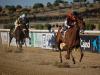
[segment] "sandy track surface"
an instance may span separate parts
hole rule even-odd
[[[17,52],[16,53],[17,49],[16,47],[11,47],[9,48],[5,46],[1,46],[0,51],[0,75],[100,75],[100,54],[94,53],[84,52],[84,57],[81,63],[78,62],[79,57],[79,55],[80,57],[79,52],[74,52],[74,55],[76,60],[76,64],[73,64],[71,60],[67,60],[67,62],[64,57],[64,56],[66,52],[67,51],[63,51],[62,53],[63,57],[63,65],[62,67],[60,63],[59,62],[59,52],[55,52],[51,50],[36,48],[24,48],[22,52]],[[67,68],[66,66],[67,64]]]

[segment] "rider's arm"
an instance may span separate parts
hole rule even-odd
[[[22,25],[20,24],[18,18],[15,22],[15,27]]]
[[[14,24],[16,28],[18,25],[18,21],[16,20]]]
[[[27,18],[25,18],[25,23],[27,28],[29,29],[29,19]]]
[[[68,28],[70,28],[69,24],[68,26],[67,19],[64,23],[64,25]]]
[[[69,26],[67,24],[67,19],[64,23],[65,26]]]

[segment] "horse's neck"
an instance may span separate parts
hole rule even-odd
[[[57,33],[57,37],[56,35],[58,41],[63,42],[64,41],[64,37],[62,35],[60,31],[58,31]]]
[[[79,17],[78,19],[77,17],[76,23],[76,27],[80,29],[84,28],[85,24],[85,22],[83,21],[84,20]],[[83,27],[83,25],[84,25],[84,26]]]

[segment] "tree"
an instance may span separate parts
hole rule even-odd
[[[65,1],[61,0],[55,0],[54,4],[55,3],[63,3]]]
[[[35,3],[33,7],[35,9],[39,8],[43,8],[45,6],[41,3]]]
[[[79,0],[73,0],[73,2],[79,2]]]
[[[31,10],[27,8],[23,8],[23,13],[29,13]]]
[[[4,7],[10,11],[15,12],[16,10],[15,6],[11,6],[7,5]]]
[[[0,6],[0,13],[2,10],[2,6]]]
[[[4,7],[8,10],[8,14],[11,18],[12,15],[13,17],[16,10],[15,6],[11,6],[7,5]]]
[[[86,2],[86,0],[73,0],[73,2]]]
[[[47,4],[47,7],[52,7],[52,5],[49,1]]]
[[[86,2],[88,0],[80,0],[80,2]]]
[[[65,3],[65,1],[61,0],[55,0],[54,3],[55,6],[59,6],[59,3]]]
[[[16,8],[17,9],[22,9],[22,6],[21,5],[17,5]]]

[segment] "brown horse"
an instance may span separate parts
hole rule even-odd
[[[23,28],[20,26],[19,25],[14,33],[12,28],[11,30],[10,28],[9,37],[9,47],[13,37],[16,39],[16,43],[18,48],[22,49],[22,46],[25,40],[25,35],[23,31]]]
[[[61,28],[60,26],[56,35],[56,41],[58,45],[58,49],[60,50],[60,61],[62,64],[62,58],[60,45],[62,44],[60,43],[64,43],[64,47],[63,48],[67,50],[67,54],[65,56],[66,59],[70,59],[70,55],[71,55],[73,62],[75,65],[75,60],[73,55],[72,54],[73,49],[76,48],[80,48],[80,52],[81,56],[79,61],[81,62],[81,61],[83,57],[83,52],[80,47],[80,30],[83,29],[84,31],[85,25],[85,24],[83,20],[84,19],[82,19],[79,17],[77,17],[76,20],[76,24],[70,28],[65,32],[65,37],[62,37],[62,35],[60,31],[61,29]]]

